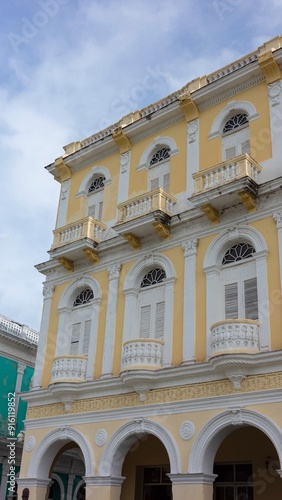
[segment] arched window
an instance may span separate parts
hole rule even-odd
[[[164,322],[165,300],[165,289],[163,285],[163,281],[166,277],[165,271],[160,268],[153,268],[143,276],[140,286],[139,297],[139,302],[140,312],[139,323],[140,327],[139,332],[141,338],[148,338],[163,339],[164,335]]]
[[[224,290],[225,319],[235,319],[242,318],[254,320],[258,320],[258,299],[257,286],[256,263],[253,257],[255,253],[254,247],[248,243],[240,242],[230,247],[225,253],[222,260],[221,275],[221,280],[223,284]]]
[[[78,354],[83,355],[88,355],[90,337],[91,327],[91,303],[93,302],[94,296],[92,289],[88,288],[84,288],[77,294],[75,298],[73,303],[72,314],[71,323],[72,321],[72,331],[70,343],[70,355],[76,355]]]
[[[102,217],[103,203],[103,199],[105,180],[105,176],[97,174],[92,179],[88,188],[87,197],[87,202],[88,216],[92,216],[95,219],[101,221]]]
[[[166,146],[162,146],[157,149],[152,155],[150,160],[149,173],[149,184],[148,189],[153,190],[158,188],[162,188],[167,192],[169,192],[170,174],[170,165],[169,161],[171,152],[170,148]]]
[[[245,153],[250,153],[250,145],[249,126],[249,122],[247,113],[240,112],[235,114],[234,114],[226,121],[224,123],[222,130],[222,148],[223,160],[227,160],[238,155]]]
[[[124,283],[125,305],[123,336],[123,343],[142,338],[147,338],[163,340],[163,366],[171,366],[172,346],[174,295],[174,284],[176,277],[176,273],[173,264],[167,257],[160,253],[156,253],[138,260],[132,267],[127,275]]]

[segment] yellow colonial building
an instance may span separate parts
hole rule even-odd
[[[58,499],[146,500],[213,500],[279,500],[282,487],[282,163],[282,40],[280,36],[267,42],[255,51],[212,74],[196,79],[157,103],[123,117],[120,121],[92,136],[64,147],[64,155],[45,168],[61,185],[57,219],[49,260],[36,266],[45,277],[43,313],[33,387],[24,397],[28,404],[23,458],[18,486],[32,500],[56,499],[49,491],[53,468],[66,457],[70,464],[69,482]],[[73,484],[71,465],[79,463],[82,477],[80,484]]]

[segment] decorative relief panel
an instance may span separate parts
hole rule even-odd
[[[195,427],[192,421],[186,421],[180,426],[180,430],[179,430],[181,438],[184,440],[190,440],[193,436],[195,432]]]
[[[271,106],[273,107],[279,105],[280,103],[281,88],[282,88],[281,84],[281,80],[280,80],[268,85],[268,92],[270,100]]]
[[[107,440],[107,433],[105,429],[99,429],[101,430],[97,431],[95,438],[95,442],[97,446],[101,447],[104,446]]]
[[[25,448],[27,452],[29,452],[33,450],[36,444],[36,440],[34,436],[30,436],[27,440],[25,444]]]
[[[144,404],[162,404],[160,403],[183,401],[201,398],[222,396],[230,394],[275,389],[282,388],[282,372],[249,376],[242,382],[240,390],[235,390],[232,383],[227,378],[221,381],[217,381],[153,390],[148,392]],[[139,394],[135,393],[123,394],[124,395],[102,397],[91,399],[75,401],[72,406],[71,413],[81,413],[93,411],[110,410],[120,408],[140,406],[140,399]],[[29,408],[27,414],[28,419],[61,415],[65,414],[64,405],[61,403],[54,404]]]

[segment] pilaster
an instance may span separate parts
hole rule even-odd
[[[195,360],[195,312],[196,302],[195,298],[196,286],[196,259],[198,243],[197,239],[192,240],[189,240],[183,243],[182,246],[184,253],[184,288],[183,307],[184,311],[183,316],[183,363]]]
[[[43,307],[41,324],[40,331],[39,340],[36,359],[35,368],[33,379],[33,389],[37,389],[40,388],[42,380],[42,368],[44,364],[45,355],[48,331],[52,300],[54,289],[56,287],[45,284],[43,290],[43,296],[44,298],[43,303]]]
[[[280,271],[280,291],[282,291],[282,211],[280,212],[275,212],[273,215],[273,217],[275,221],[277,226],[278,240],[279,259]]]
[[[113,356],[114,348],[115,333],[116,315],[117,299],[118,291],[118,283],[121,266],[122,265],[116,264],[108,268],[109,278],[108,301],[107,309],[106,322],[105,337],[103,358],[102,371],[102,375],[106,376],[112,373]]]

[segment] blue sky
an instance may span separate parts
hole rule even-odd
[[[55,224],[59,186],[43,167],[63,154],[63,146],[86,137],[113,123],[129,112],[143,107],[175,91],[194,78],[210,73],[254,50],[264,42],[281,33],[282,0],[118,0],[4,0],[1,4],[0,31],[0,54],[2,62],[0,72],[0,175],[1,191],[0,260],[0,314],[39,330],[42,306],[42,283],[45,278],[34,269],[34,265],[48,260]]]

